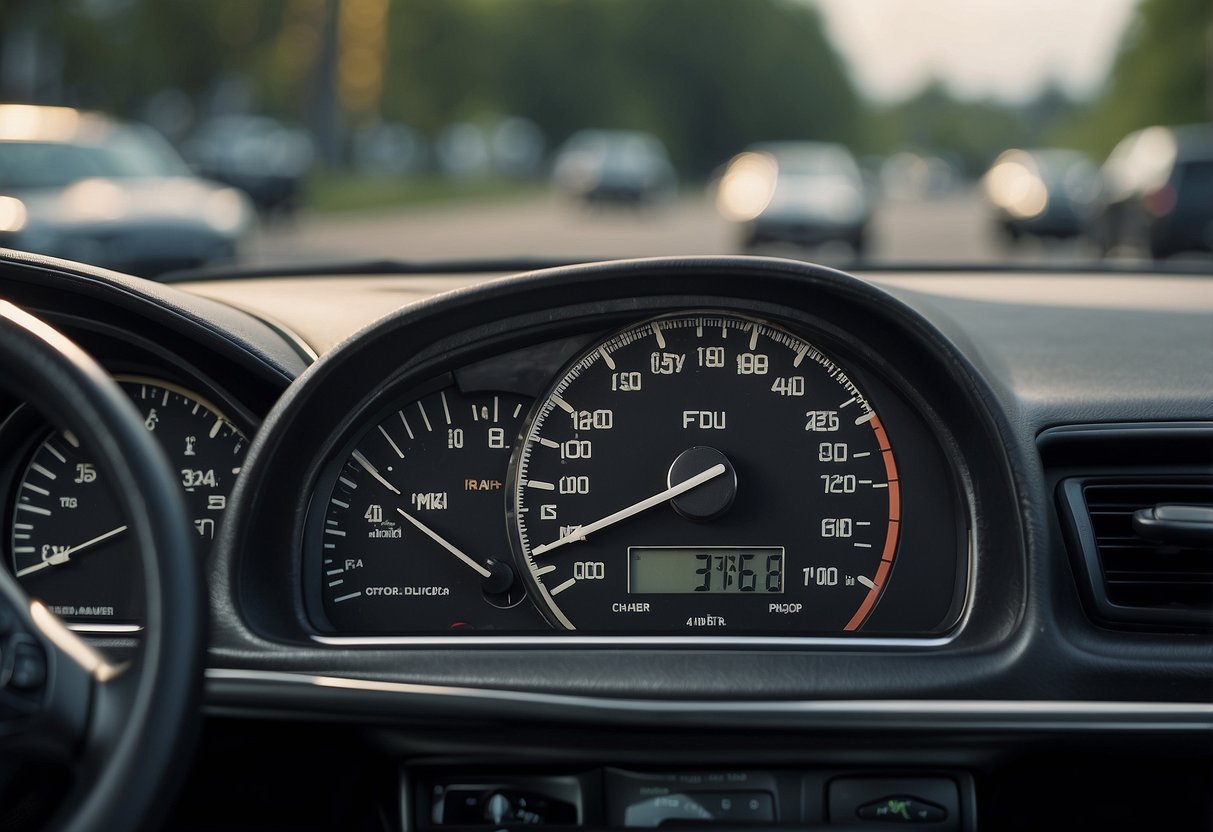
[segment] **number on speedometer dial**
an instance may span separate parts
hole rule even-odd
[[[527,427],[511,480],[516,542],[533,596],[553,622],[567,629],[697,634],[783,632],[824,635],[861,629],[891,579],[900,519],[899,479],[893,451],[875,407],[843,367],[807,341],[776,325],[728,314],[705,313],[662,318],[630,328],[583,353],[545,395]]]

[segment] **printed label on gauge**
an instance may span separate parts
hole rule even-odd
[[[735,315],[707,312],[656,319],[629,329],[589,349],[573,362],[536,408],[511,473],[511,503],[520,568],[548,619],[562,627],[592,632],[695,632],[835,634],[860,630],[892,577],[900,520],[900,480],[892,446],[875,407],[844,368],[808,341],[776,325]]]
[[[306,544],[318,566],[323,615],[332,630],[345,633],[423,633],[481,629],[495,624],[525,597],[523,585],[516,580],[503,521],[505,482],[512,448],[529,401],[506,393],[464,394],[450,386],[390,410],[359,437],[336,470],[331,487],[313,501],[313,520]]]

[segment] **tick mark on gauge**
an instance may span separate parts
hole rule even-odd
[[[872,548],[872,544],[866,543],[857,542],[852,545],[858,548],[865,548],[869,549]]]
[[[378,425],[378,429],[390,446],[400,459],[403,459],[403,453],[395,441],[389,435],[382,425]]]
[[[450,425],[452,422],[448,401],[445,395],[445,390],[440,393],[440,398],[442,403],[446,425]]]
[[[540,490],[553,491],[555,490],[555,485],[549,482],[534,480],[528,480],[527,485],[528,487],[535,488]]]
[[[74,448],[80,448],[80,443],[77,437],[70,431],[64,431],[62,435],[65,440]]]
[[[32,470],[46,477],[51,480],[57,479],[56,474],[38,463],[32,463],[31,466]]]
[[[46,516],[51,516],[52,512],[48,509],[42,508],[24,503],[20,503],[16,506],[18,510],[25,510],[34,513]]]
[[[838,406],[839,410],[843,409],[856,402],[857,398],[853,396],[849,399]]]
[[[756,350],[758,341],[759,333],[758,327],[756,323],[751,323],[750,327],[751,333],[749,344],[749,349],[752,351]]]
[[[335,598],[333,600],[334,603],[338,603],[354,599],[362,595],[361,590],[356,592]]]
[[[557,595],[571,587],[577,582],[575,578],[570,578],[549,591],[552,596]]]
[[[48,442],[46,445],[47,450],[54,456],[62,463],[66,463],[66,458],[61,452]]]
[[[798,368],[803,361],[808,351],[808,346],[802,346],[798,351],[793,363],[793,366]]]
[[[418,401],[417,406],[427,430],[428,431],[432,432],[433,429],[427,413],[420,401]]]
[[[352,489],[357,489],[358,487],[357,483],[343,476],[339,477],[339,481],[346,485],[348,487]]]
[[[864,458],[870,456],[870,452],[860,452],[852,454],[852,458]]]
[[[558,448],[560,447],[559,443],[549,439],[542,437],[541,436],[538,440],[540,444],[546,447],[553,448]]]
[[[399,410],[398,414],[403,425],[410,440],[415,438],[414,434],[402,410]]]
[[[666,349],[666,342],[664,337],[657,322],[654,322],[651,326],[652,331],[656,339],[657,344],[660,349]]]
[[[606,348],[600,347],[598,351],[599,354],[608,368],[612,371],[616,369],[616,364],[609,354],[604,350]]]
[[[50,492],[46,489],[34,485],[28,482],[22,483],[22,487],[44,496],[50,496]]]
[[[870,421],[876,417],[875,411],[871,411],[857,418],[854,423],[856,425],[861,425],[866,423]]]
[[[556,566],[550,564],[533,570],[533,574],[538,577],[548,574],[556,570]]]
[[[325,534],[328,534],[336,536],[345,537],[347,532],[341,530],[333,529],[325,529]]]
[[[521,403],[515,406],[512,416],[513,418],[517,418],[520,414],[522,407]]]
[[[860,575],[855,578],[861,584],[870,589],[876,589],[877,585],[870,579],[865,576]]]
[[[340,585],[344,583],[344,579],[338,579],[327,583],[330,588]]]
[[[550,398],[553,403],[570,414],[574,413],[575,409],[558,395],[553,393]]]
[[[327,576],[332,576],[344,573],[344,569],[338,568],[339,569],[327,570],[326,573]]]
[[[342,501],[335,498],[331,498],[331,503],[342,508],[348,509],[350,507],[348,503]]]

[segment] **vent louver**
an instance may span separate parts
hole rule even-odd
[[[1184,480],[1147,478],[1129,479],[1081,477],[1063,480],[1061,493],[1072,522],[1073,541],[1082,551],[1098,616],[1111,623],[1207,627],[1213,626],[1213,549],[1200,545],[1145,539],[1134,530],[1133,513],[1162,504],[1213,505],[1213,479]]]

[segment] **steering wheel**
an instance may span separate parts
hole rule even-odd
[[[130,401],[100,366],[60,333],[9,303],[0,300],[0,389],[29,404],[59,429],[68,429],[94,454],[98,469],[107,473],[139,554],[147,603],[145,626],[135,659],[120,665],[112,664],[70,630],[39,601],[29,599],[9,571],[0,566],[0,827],[66,830],[135,830],[153,822],[166,809],[196,733],[203,653],[203,579],[191,546],[182,499],[164,454],[148,434]],[[45,811],[23,810],[3,782],[27,761],[49,758],[66,761],[71,777],[47,819]]]

